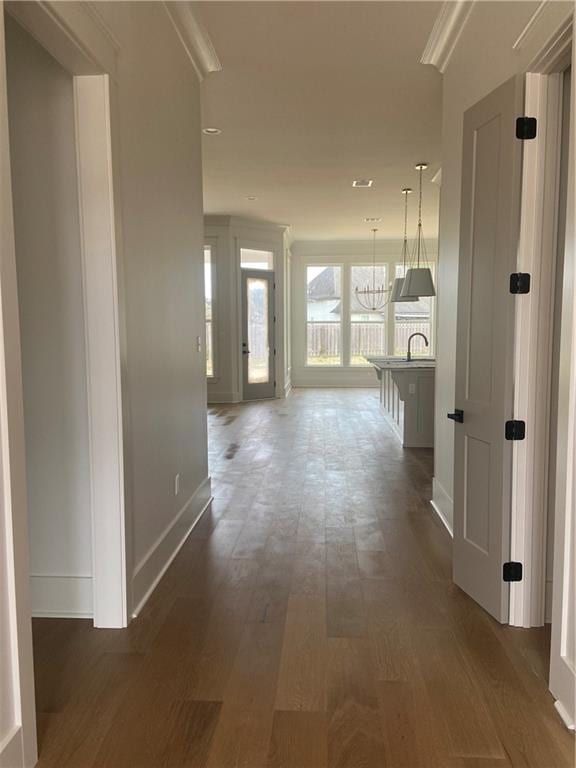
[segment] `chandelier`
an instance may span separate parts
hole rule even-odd
[[[381,310],[387,305],[389,298],[389,288],[382,284],[377,284],[376,271],[376,235],[378,228],[372,229],[373,237],[372,241],[373,247],[372,286],[368,282],[364,288],[355,287],[355,297],[358,303],[364,310],[375,312]]]

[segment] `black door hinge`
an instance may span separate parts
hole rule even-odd
[[[528,294],[530,291],[531,277],[529,273],[512,273],[510,276],[510,294]]]
[[[525,438],[526,425],[524,421],[518,420],[510,420],[505,423],[505,436],[506,440],[524,440]]]
[[[523,568],[522,563],[518,562],[511,561],[503,564],[503,581],[508,582],[517,582],[522,580],[523,576]]]
[[[516,138],[522,140],[530,140],[536,138],[537,132],[537,118],[525,116],[521,116],[516,119]]]

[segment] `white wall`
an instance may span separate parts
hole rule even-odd
[[[6,28],[10,138],[23,375],[32,606],[34,615],[92,615],[91,525],[89,499],[87,390],[76,156],[75,151],[73,78],[28,34],[8,16]]]
[[[343,366],[336,368],[327,368],[306,365],[306,268],[308,264],[371,264],[373,249],[371,241],[367,240],[361,241],[296,241],[291,244],[291,377],[292,387],[377,387],[378,383],[373,367]],[[395,264],[402,262],[402,239],[390,240],[377,241],[376,250],[377,262],[388,264],[388,276],[393,280]],[[436,261],[437,244],[434,239],[426,239],[427,254],[431,264]]]
[[[273,252],[276,289],[275,294],[276,336],[276,397],[284,397],[285,369],[285,289],[285,227],[269,224],[238,217],[209,215],[205,217],[205,242],[211,246],[214,269],[216,273],[214,306],[213,311],[215,376],[208,381],[208,402],[213,403],[241,402],[242,398],[241,313],[241,291],[240,248],[251,248]]]
[[[203,278],[203,222],[199,77],[162,3],[97,3],[17,4],[14,12],[31,18],[32,13],[41,14],[49,49],[58,48],[70,74],[110,74],[112,152],[122,345],[122,400],[124,420],[128,579],[132,588],[131,607],[136,609],[155,583],[211,494],[207,467],[206,390],[203,350],[197,352],[195,338],[204,334]],[[9,541],[0,551],[2,571],[8,571],[8,618],[5,604],[0,600],[0,623],[9,629],[13,642],[8,659],[0,655],[1,673],[17,681],[12,696],[8,687],[0,724],[0,764],[32,766],[35,761],[31,640],[27,585],[26,503],[24,490],[20,366],[10,189],[4,182],[9,174],[9,153],[5,126],[3,34],[0,34],[0,105],[2,248],[0,253],[1,327],[5,344],[0,347],[0,420],[3,453],[8,452],[2,510]],[[180,473],[180,495],[174,495],[174,476]],[[60,22],[51,26],[54,15]]]
[[[207,461],[206,390],[204,350],[197,351],[196,336],[204,337],[203,217],[199,81],[162,3],[100,3],[95,6],[119,49],[117,76],[112,95],[113,157],[121,286],[120,306],[125,332],[122,355],[125,464],[127,499],[129,561],[132,572],[132,609],[137,609],[210,496]],[[175,494],[175,475],[180,474],[180,494]]]
[[[560,2],[547,4],[519,45],[512,47],[541,3],[535,2],[475,3],[443,77],[442,174],[440,213],[437,340],[434,501],[444,517],[452,527],[453,507],[454,425],[445,417],[455,406],[456,325],[459,243],[462,136],[463,113],[511,76],[528,70],[529,64],[573,8],[573,3]]]

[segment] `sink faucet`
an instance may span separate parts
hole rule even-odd
[[[427,348],[429,344],[427,337],[424,334],[419,332],[415,332],[409,336],[408,341],[407,362],[409,362],[412,360],[411,349],[411,343],[413,338],[419,336],[423,338],[425,344]]]

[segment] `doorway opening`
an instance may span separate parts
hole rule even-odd
[[[23,391],[32,610],[33,616],[91,618],[97,627],[121,627],[127,624],[126,560],[118,299],[112,174],[109,83],[107,75],[77,75],[78,61],[61,50],[41,6],[14,4],[6,12],[8,111]]]

